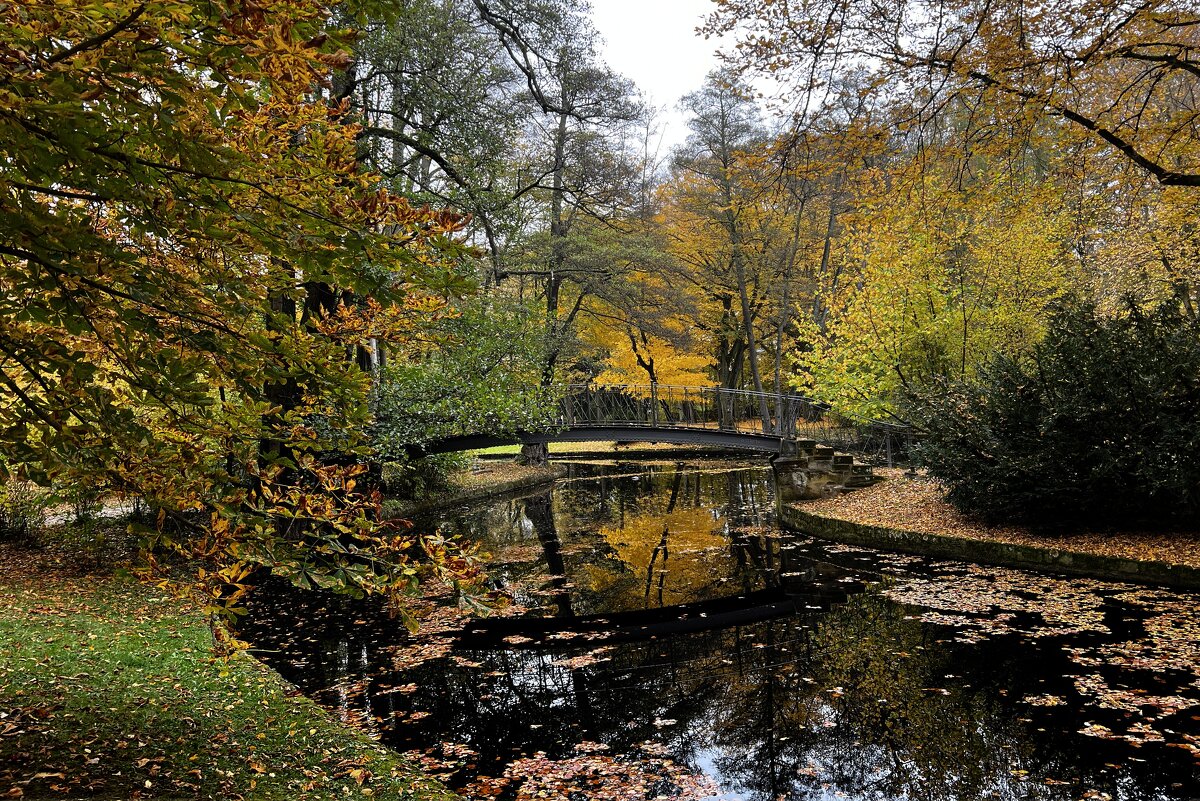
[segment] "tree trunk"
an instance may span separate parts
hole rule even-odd
[[[516,459],[517,464],[533,467],[545,467],[548,463],[549,459],[548,446],[546,443],[527,443],[522,445],[519,453]]]
[[[259,442],[258,462],[260,469],[276,466],[282,468],[276,480],[285,483],[292,483],[295,471],[295,454],[281,439],[265,435]],[[273,406],[280,407],[279,418],[298,406],[301,395],[300,389],[294,377],[290,377],[281,382],[265,383],[264,388],[265,399]],[[281,327],[287,325],[286,321],[296,321],[297,307],[295,299],[281,294],[270,297],[270,313],[266,322],[267,328],[285,334]],[[266,430],[271,431],[274,421],[267,421]]]
[[[768,402],[764,392],[748,292],[745,258],[740,239],[740,230],[731,212],[729,219],[733,266],[738,285],[742,326],[745,337],[754,388],[759,395],[759,410],[762,430],[765,434],[770,428],[770,412]]]
[[[546,351],[542,374],[542,387],[548,387],[553,383],[555,368],[562,348],[561,339],[564,332],[560,328],[559,314],[560,299],[563,277],[562,271],[565,264],[565,241],[567,229],[563,215],[564,203],[564,181],[563,176],[568,118],[566,113],[559,113],[554,145],[554,169],[552,179],[550,232],[551,239],[550,272],[546,287]]]

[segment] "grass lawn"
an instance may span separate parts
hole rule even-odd
[[[619,445],[615,442],[549,442],[549,454],[567,456],[577,454],[612,454],[618,456],[624,452],[662,450],[669,451],[692,450],[703,452],[715,450],[701,446],[692,446],[667,443],[637,442]],[[520,450],[519,445],[503,445],[470,451],[470,455],[487,457],[504,456],[516,456]]]
[[[418,776],[413,766],[360,734],[344,728],[253,658],[213,659],[211,633],[198,609],[169,593],[105,569],[82,566],[71,551],[35,550],[0,544],[0,798],[124,798],[305,799],[370,797],[429,801],[454,797],[436,784]]]

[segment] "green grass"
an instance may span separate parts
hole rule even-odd
[[[509,455],[516,456],[520,451],[520,446],[516,445],[503,445],[473,450],[468,452],[471,456],[486,456]]]
[[[365,797],[430,801],[454,798],[437,784],[418,775],[412,765],[358,733],[348,730],[252,657],[241,655],[228,660],[213,658],[211,631],[195,607],[163,590],[104,571],[80,572],[71,556],[0,547],[0,797],[199,798],[308,799]]]
[[[549,444],[550,455],[595,454],[619,454],[629,451],[669,450],[667,451],[693,450],[699,452],[705,452],[719,449],[665,443],[659,444],[638,442],[618,447],[616,442],[553,442]],[[519,445],[503,445],[469,451],[472,456],[516,456],[520,450]]]

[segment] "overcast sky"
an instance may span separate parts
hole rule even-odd
[[[701,87],[707,73],[720,64],[715,54],[716,40],[706,40],[694,32],[705,16],[716,5],[712,0],[592,0],[595,25],[606,41],[605,57],[610,67],[632,80],[640,87],[649,102],[664,110],[660,117],[664,127],[663,152],[687,138],[686,117],[676,109],[680,97]]]

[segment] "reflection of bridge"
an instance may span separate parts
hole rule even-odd
[[[497,617],[474,620],[457,633],[455,640],[457,647],[482,650],[523,648],[540,649],[556,645],[570,647],[576,640],[590,645],[641,641],[663,637],[744,626],[758,622],[797,615],[809,610],[828,610],[835,603],[844,602],[852,591],[861,590],[862,584],[849,585],[830,582],[827,588],[813,584],[814,575],[806,574],[806,583],[792,593],[781,587],[764,588],[747,594],[668,606],[574,617]]]
[[[874,457],[889,463],[909,447],[910,429],[895,424],[857,419],[833,412],[827,405],[800,396],[726,389],[657,385],[585,385],[565,386],[556,421],[543,430],[496,433],[479,432],[444,438],[425,445],[424,453],[443,453],[510,444],[601,441],[664,442],[777,453],[788,450],[788,441],[801,440]]]

